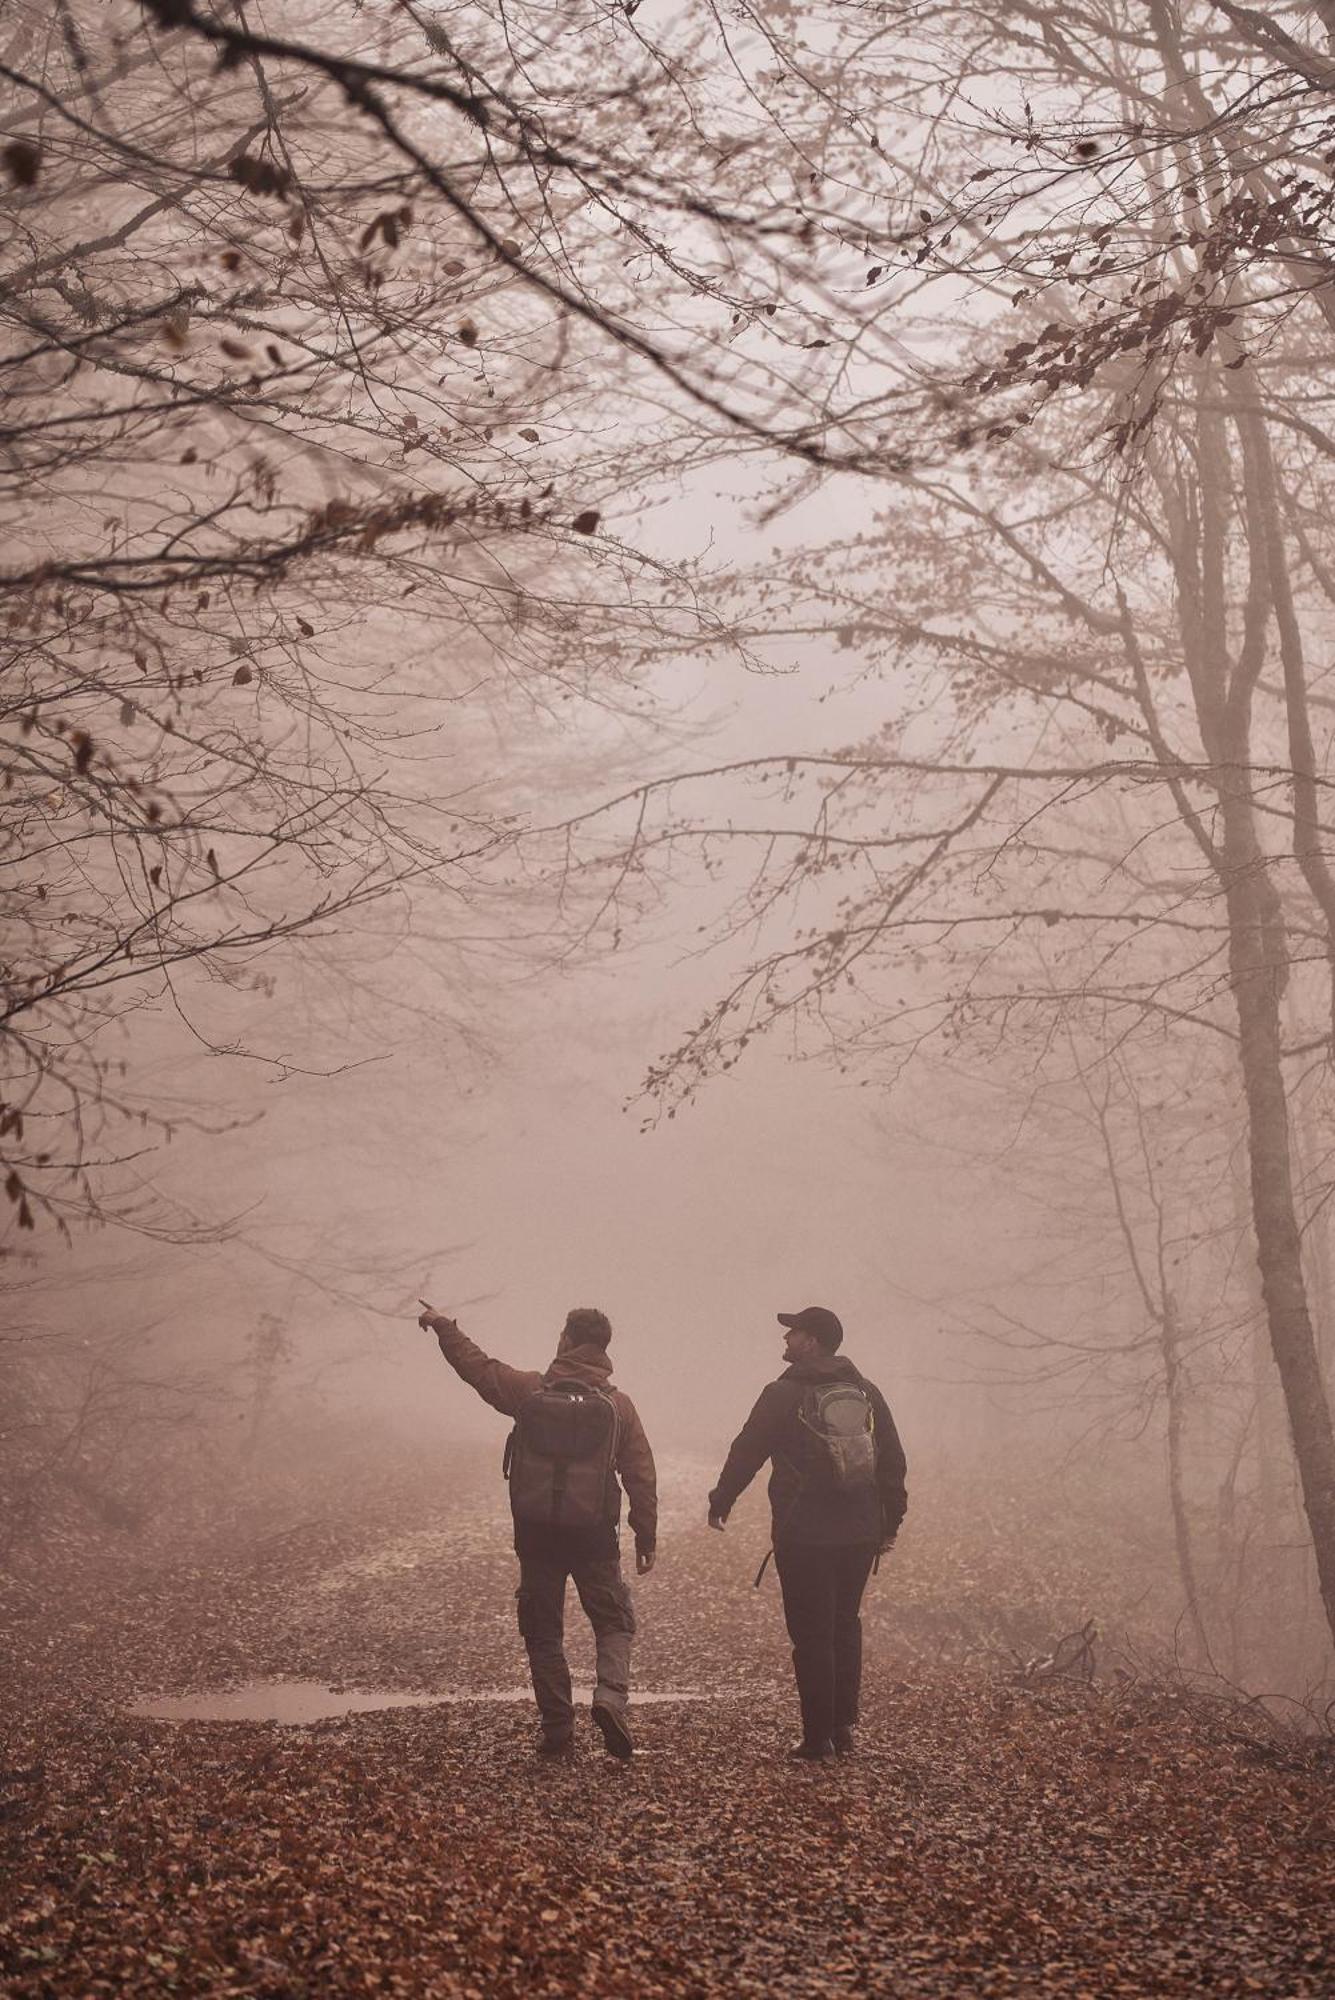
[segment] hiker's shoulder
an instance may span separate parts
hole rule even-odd
[[[868,1375],[846,1353],[830,1357],[827,1365],[830,1387],[842,1384],[859,1387],[875,1395],[881,1393],[875,1381]]]
[[[784,1412],[798,1407],[811,1386],[790,1368],[764,1386],[757,1401],[756,1409],[771,1412]]]
[[[885,1406],[886,1400],[878,1383],[870,1376],[859,1370],[855,1370],[849,1379],[858,1387],[874,1402]]]
[[[859,1375],[859,1384],[876,1409],[880,1418],[887,1419],[893,1426],[893,1416],[887,1398],[877,1382],[865,1375]]]
[[[610,1380],[602,1385],[604,1393],[609,1396],[614,1403],[623,1422],[629,1422],[643,1427],[636,1404],[629,1393]]]

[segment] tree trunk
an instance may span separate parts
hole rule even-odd
[[[1327,1620],[1335,1640],[1335,1435],[1308,1305],[1293,1184],[1289,1114],[1281,1060],[1280,1009],[1284,954],[1263,852],[1257,842],[1244,770],[1230,779],[1223,793],[1230,970],[1240,1033],[1240,1065],[1248,1115],[1248,1151],[1257,1258],[1269,1337],[1282,1387]]]
[[[1240,1252],[1239,1268],[1251,1314],[1250,1357],[1253,1438],[1256,1467],[1256,1521],[1250,1558],[1240,1578],[1251,1600],[1252,1616],[1248,1623],[1254,1641],[1269,1652],[1275,1633],[1283,1629],[1286,1590],[1291,1586],[1296,1567],[1285,1545],[1286,1522],[1291,1536],[1296,1529],[1293,1465],[1284,1427],[1281,1395],[1259,1282],[1255,1237],[1248,1190],[1242,1183],[1241,1165],[1232,1176]]]
[[[1252,398],[1231,373],[1225,391],[1241,447],[1242,491],[1237,496],[1219,417],[1206,408],[1211,370],[1201,377],[1200,452],[1202,631],[1193,688],[1206,752],[1216,767],[1223,840],[1212,859],[1226,899],[1230,978],[1239,1027],[1239,1063],[1247,1116],[1251,1205],[1266,1326],[1282,1389],[1327,1622],[1335,1641],[1335,1434],[1308,1303],[1294,1184],[1289,1108],[1282,1064],[1281,1006],[1290,968],[1284,914],[1271,874],[1272,860],[1258,836],[1253,780],[1252,702],[1265,663],[1267,631],[1272,615],[1279,619],[1294,786],[1294,853],[1318,908],[1326,912],[1329,886],[1308,835],[1311,779],[1304,664],[1296,638],[1276,522],[1269,443]],[[1231,672],[1228,667],[1225,548],[1229,517],[1241,499],[1238,517],[1249,567],[1239,650]]]
[[[1189,1621],[1202,1660],[1211,1663],[1211,1653],[1202,1615],[1186,1504],[1183,1470],[1183,1445],[1186,1414],[1180,1355],[1180,1341],[1175,1300],[1165,1292],[1159,1322],[1167,1411],[1166,1433],[1169,1493],[1178,1568]]]

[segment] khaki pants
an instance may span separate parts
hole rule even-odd
[[[628,1704],[631,1645],[636,1627],[629,1589],[621,1574],[619,1557],[586,1559],[521,1556],[517,1603],[519,1628],[526,1645],[535,1696],[546,1734],[556,1737],[569,1735],[574,1725],[570,1675],[563,1648],[566,1578],[573,1577],[580,1603],[594,1631],[596,1646],[596,1702],[624,1712]]]

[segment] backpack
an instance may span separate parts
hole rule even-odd
[[[798,1413],[800,1421],[819,1446],[814,1455],[822,1485],[848,1495],[870,1491],[876,1484],[876,1449],[873,1406],[864,1388],[855,1382],[842,1381],[814,1386],[804,1398]]]
[[[512,1513],[517,1521],[563,1528],[590,1528],[616,1518],[612,1495],[619,1426],[616,1405],[606,1391],[575,1381],[544,1382],[521,1405],[506,1447],[503,1470],[509,1482]]]

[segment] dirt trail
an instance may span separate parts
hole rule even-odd
[[[300,1728],[261,1723],[150,1723],[126,1716],[131,1697],[273,1676],[402,1689],[504,1687],[523,1679],[503,1525],[492,1499],[481,1509],[401,1507],[396,1517],[316,1524],[206,1563],[126,1566],[37,1617],[31,1582],[15,1593],[1,1828],[0,1969],[8,1995],[536,1995],[1143,1995],[1328,1994],[1335,1935],[1330,1882],[1332,1762],[1233,1713],[1146,1688],[1023,1687],[999,1673],[915,1666],[884,1630],[894,1573],[878,1582],[860,1755],[831,1768],[790,1767],[781,1756],[794,1727],[776,1593],[749,1590],[751,1544],[677,1523],[660,1572],[642,1586],[641,1684],[731,1698],[641,1709],[633,1764],[612,1764],[586,1728],[573,1765],[535,1764],[530,1714],[513,1704],[404,1708]]]

